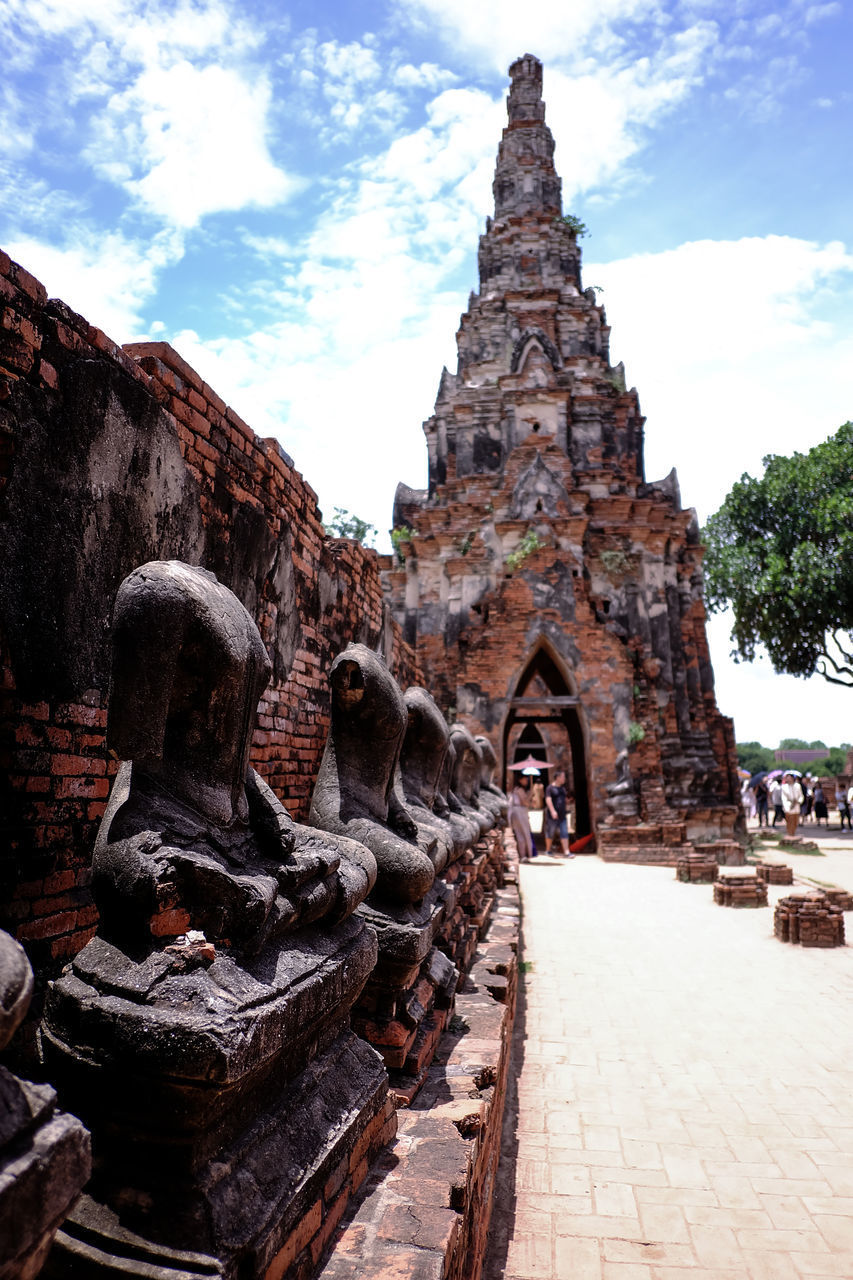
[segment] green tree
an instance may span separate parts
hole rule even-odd
[[[757,646],[764,645],[776,671],[806,677],[816,672],[832,683],[853,688],[853,423],[848,422],[833,436],[805,454],[764,458],[765,475],[758,480],[744,474],[705,527],[707,599],[712,612],[731,606],[734,614],[734,660],[752,661]]]
[[[373,538],[376,532],[376,527],[346,510],[335,506],[333,518],[324,525],[325,532],[333,537],[350,538],[371,547]]]
[[[814,775],[819,776],[829,775],[833,776],[845,773],[846,750],[840,747],[828,748],[827,757],[800,767]]]
[[[761,771],[773,769],[775,765],[774,751],[770,748],[766,748],[757,742],[749,742],[736,745],[737,756],[740,767],[749,771],[751,775]]]

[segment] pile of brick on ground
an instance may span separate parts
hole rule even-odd
[[[774,933],[780,940],[807,947],[819,947],[828,948],[844,945],[845,938],[843,908],[825,892],[811,892],[806,894],[797,894],[782,898],[777,903],[774,915]],[[841,891],[829,891],[849,901],[850,897]]]
[[[755,875],[734,874],[721,872],[714,886],[714,902],[718,905],[733,907],[762,907],[768,905],[767,882]]]
[[[712,854],[699,851],[690,851],[679,858],[676,867],[676,876],[679,881],[687,883],[713,883],[716,879],[719,867],[716,857]]]
[[[793,869],[787,864],[760,862],[754,865],[757,876],[768,884],[777,885],[793,885]]]

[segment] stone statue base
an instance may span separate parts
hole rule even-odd
[[[39,1274],[56,1232],[90,1175],[90,1135],[76,1117],[57,1111],[55,1091],[48,1085],[22,1081],[5,1068],[0,1066],[0,1280],[30,1280]],[[23,948],[6,933],[0,930],[0,1049],[4,1049],[26,1014],[32,996],[33,974]]]
[[[406,1074],[419,1074],[423,1067],[423,1053],[416,1050],[413,1062],[408,1060],[417,1043],[431,1043],[433,1037],[424,1038],[427,1032],[435,1029],[437,1015],[442,1026],[450,1009],[458,980],[458,972],[450,960],[432,944],[442,923],[455,907],[456,891],[438,877],[420,904],[409,906],[364,902],[356,913],[376,931],[379,947],[377,964],[353,1012],[353,1026],[382,1056],[389,1071],[402,1071]]]
[[[95,1163],[89,1194],[58,1237],[45,1274],[57,1277],[103,1275],[260,1277],[289,1247],[288,1241],[312,1214],[325,1218],[324,1189],[342,1160],[345,1166],[367,1130],[377,1138],[386,1117],[387,1077],[380,1057],[349,1030],[349,1010],[377,958],[374,934],[353,917],[326,934],[310,927],[288,937],[286,948],[270,947],[244,967],[225,954],[190,972],[175,972],[167,952],[154,952],[138,964],[99,937],[88,945],[48,995],[42,1036],[48,1064],[92,1129]]]
[[[56,1094],[51,1087],[22,1081],[0,1066],[0,1280],[29,1280],[39,1274],[57,1231],[85,1183],[90,1168],[89,1135],[77,1118],[56,1110]]]

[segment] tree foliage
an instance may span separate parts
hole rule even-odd
[[[731,490],[719,511],[709,519],[705,530],[707,599],[712,612],[731,606],[734,614],[734,659],[752,661],[757,646],[763,644],[776,671],[806,677],[817,672],[833,683],[853,688],[853,423],[848,422],[833,436],[805,454],[764,458],[765,475],[757,480],[745,474]]]
[[[737,743],[736,749],[738,762],[741,768],[748,770],[751,775],[764,770],[770,770],[776,767],[774,752],[772,748],[766,748],[757,742]]]
[[[370,547],[376,531],[376,527],[343,508],[335,507],[333,517],[324,526],[326,533],[334,537],[351,538]]]

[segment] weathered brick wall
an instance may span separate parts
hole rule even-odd
[[[329,722],[326,673],[334,655],[352,639],[381,648],[403,686],[419,679],[414,657],[384,607],[375,554],[350,541],[325,538],[316,496],[275,439],[260,439],[167,344],[120,347],[60,302],[49,299],[38,281],[0,252],[0,527],[4,549],[0,577],[0,924],[23,942],[43,980],[93,934],[97,918],[88,887],[92,844],[116,765],[105,750],[110,617],[115,588],[132,567],[151,559],[179,558],[208,567],[237,594],[256,619],[273,662],[274,675],[260,708],[252,761],[297,818],[305,817]]]

